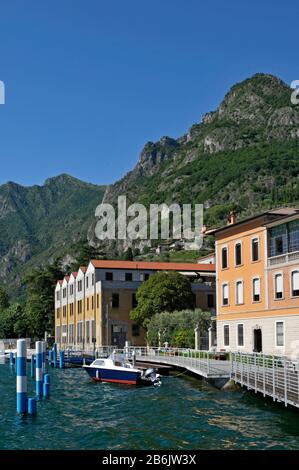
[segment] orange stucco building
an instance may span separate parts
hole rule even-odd
[[[262,352],[269,354],[286,355],[298,354],[299,348],[299,211],[291,208],[284,208],[266,212],[257,216],[238,222],[231,217],[227,226],[214,231],[216,242],[217,344],[218,349],[224,349],[229,351]]]

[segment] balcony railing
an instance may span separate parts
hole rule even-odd
[[[288,253],[281,255],[279,255],[268,258],[268,266],[273,266],[290,263],[295,262],[299,259],[299,251],[297,251],[295,252]]]

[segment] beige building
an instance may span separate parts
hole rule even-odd
[[[147,280],[149,276],[158,271],[166,271],[175,270],[188,277],[192,283],[195,306],[215,313],[215,268],[213,264],[185,263],[159,263],[126,261],[92,260],[87,267],[80,267],[77,273],[72,274],[57,282],[55,293],[55,341],[62,347],[76,347],[86,349],[108,345],[123,347],[127,339],[134,346],[146,345],[145,331],[130,318],[130,312],[136,305],[136,293],[141,283]]]

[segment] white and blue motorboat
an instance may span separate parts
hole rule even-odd
[[[100,359],[96,359],[89,365],[82,365],[93,381],[118,383],[132,385],[160,385],[161,383],[160,376],[155,369],[151,368],[145,370],[141,370],[132,365],[131,363],[125,360],[123,361],[114,357],[113,354],[108,358]]]

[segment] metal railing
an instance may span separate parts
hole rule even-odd
[[[272,356],[261,354],[250,354],[237,352],[239,353],[231,353],[231,378],[242,386],[246,386],[249,389],[262,393],[265,398],[266,395],[272,397],[274,401],[284,402],[285,406],[289,404],[299,407],[299,360],[293,361],[285,357]]]
[[[147,347],[131,347],[126,351],[130,356],[134,350],[136,359],[154,362],[182,367],[206,377],[229,377],[230,369],[230,361],[220,360],[222,357],[216,351],[208,351],[180,348]]]

